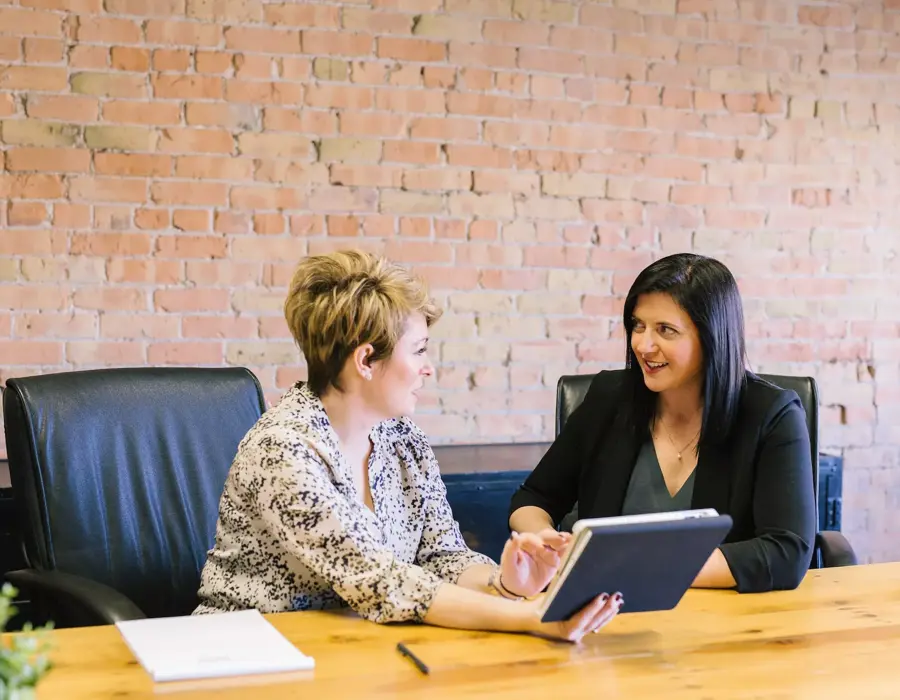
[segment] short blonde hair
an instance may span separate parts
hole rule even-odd
[[[308,385],[315,394],[321,395],[330,385],[340,390],[339,376],[346,362],[356,348],[369,342],[375,348],[370,358],[374,361],[390,357],[403,333],[408,316],[417,312],[423,314],[429,327],[442,313],[430,299],[425,283],[405,268],[380,257],[359,250],[348,250],[308,257],[301,262],[293,275],[284,308],[287,324],[306,360],[308,371]]]

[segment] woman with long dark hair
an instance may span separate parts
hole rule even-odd
[[[815,535],[815,506],[809,437],[803,407],[796,393],[775,387],[746,369],[744,326],[741,300],[734,277],[720,261],[694,254],[675,254],[656,261],[640,273],[625,299],[623,319],[626,336],[626,369],[597,373],[582,404],[574,411],[550,449],[511,501],[510,526],[516,532],[554,531],[577,503],[579,517],[588,518],[711,507],[732,517],[734,524],[724,543],[716,549],[693,583],[696,587],[733,588],[743,592],[796,588],[810,565]]]

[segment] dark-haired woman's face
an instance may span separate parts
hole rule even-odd
[[[651,391],[662,392],[685,387],[693,383],[702,384],[703,356],[698,331],[689,316],[667,293],[651,293],[639,295],[633,314],[633,328],[631,336],[631,347],[640,364],[646,385]]]

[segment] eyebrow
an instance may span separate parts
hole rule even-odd
[[[656,323],[657,326],[662,325],[668,326],[673,328],[677,330],[683,330],[683,327],[678,323],[666,320],[661,320]],[[633,321],[641,323],[645,325],[647,324],[636,315],[633,314],[632,317]]]

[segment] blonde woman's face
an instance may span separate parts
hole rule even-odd
[[[378,405],[379,411],[388,418],[392,418],[410,415],[415,411],[419,392],[422,388],[426,379],[434,374],[434,368],[428,356],[428,328],[424,315],[415,312],[407,321],[405,330],[390,357],[377,363],[374,368],[372,380],[368,388],[372,402]]]

